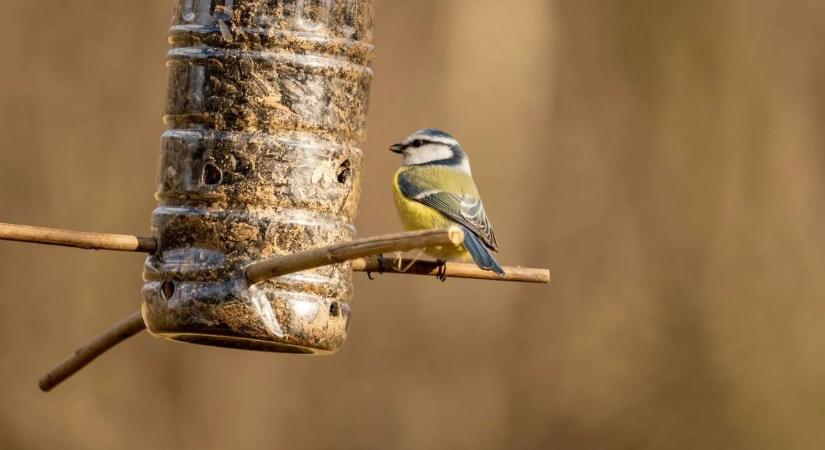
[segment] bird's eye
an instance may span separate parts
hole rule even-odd
[[[412,147],[420,147],[423,145],[423,141],[419,139],[415,139],[411,144]]]

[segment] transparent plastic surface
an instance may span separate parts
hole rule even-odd
[[[168,102],[164,119],[169,127],[162,140],[157,197],[160,203],[153,215],[153,229],[160,248],[146,260],[142,312],[149,331],[157,336],[201,344],[281,352],[316,353],[335,351],[344,342],[350,318],[351,274],[348,264],[333,265],[286,276],[250,287],[242,271],[251,262],[352,239],[354,232],[352,223],[358,207],[362,153],[356,146],[363,140],[371,75],[369,63],[373,55],[371,1],[356,0],[285,0],[270,2],[255,0],[178,0],[170,34]]]

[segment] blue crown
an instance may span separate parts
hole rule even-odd
[[[439,137],[444,138],[455,139],[451,135],[441,130],[432,128],[427,128],[418,132],[426,136]]]

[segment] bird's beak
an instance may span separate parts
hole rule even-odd
[[[404,149],[404,145],[399,143],[399,144],[390,145],[389,150],[395,153],[402,153]]]

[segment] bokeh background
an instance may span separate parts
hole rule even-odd
[[[347,345],[333,357],[262,354],[169,343],[143,335],[128,341],[47,396],[36,388],[36,378],[75,347],[138,307],[143,256],[0,243],[0,449],[444,448],[451,449],[551,448],[560,449],[820,449],[825,441],[825,244],[821,230],[825,217],[825,3],[818,0],[520,0],[375,0],[377,48],[362,209],[357,223],[361,236],[398,230],[388,181],[399,160],[384,149],[414,129],[431,125],[451,131],[465,144],[501,245],[503,263],[550,267],[554,280],[550,287],[385,275],[372,283],[357,273],[353,323]],[[166,77],[164,65],[171,1],[112,1],[0,0],[4,20],[0,30],[0,221],[124,233],[146,234],[151,211]]]

